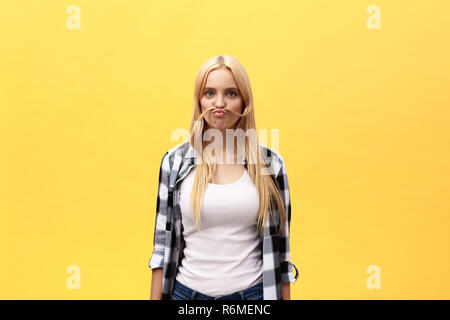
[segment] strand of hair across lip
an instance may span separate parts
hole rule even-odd
[[[239,113],[235,111],[228,107],[222,108],[217,108],[213,106],[211,106],[203,112],[201,113],[197,120],[199,121],[203,119],[207,112],[217,109],[224,110],[229,112],[239,117],[242,117],[247,116],[248,112],[248,110],[247,110],[243,113]]]

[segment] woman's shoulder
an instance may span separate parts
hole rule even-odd
[[[169,149],[164,153],[162,162],[164,162],[164,160],[168,161],[169,163],[173,163],[178,156],[181,160],[188,155],[189,152],[191,148],[190,145],[189,141],[185,141],[180,143],[173,147]]]
[[[265,145],[260,143],[259,145],[260,147],[260,151],[263,155],[267,164],[269,164],[276,176],[279,172],[280,174],[280,170],[284,165],[284,160],[280,153],[269,147]]]
[[[166,151],[163,157],[162,163],[166,162],[170,165],[176,161],[183,162],[185,158],[189,158],[193,156],[193,149],[191,146],[189,141],[185,141],[180,143]],[[277,176],[280,170],[284,165],[284,160],[282,156],[278,151],[265,145],[260,142],[259,147],[265,161],[270,167]]]
[[[261,143],[258,145],[260,146],[260,150],[269,158],[273,157],[275,159],[281,162],[285,161],[284,160],[281,154],[274,149],[271,148]]]

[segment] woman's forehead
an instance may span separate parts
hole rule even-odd
[[[214,70],[213,70],[208,74],[207,79],[205,86],[206,87],[214,88],[227,89],[231,87],[237,88],[236,83],[233,75],[231,71],[227,69],[216,69]]]

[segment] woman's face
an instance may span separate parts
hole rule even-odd
[[[239,113],[242,113],[243,103],[243,99],[239,91],[231,71],[227,68],[222,68],[211,71],[208,75],[204,90],[203,91],[200,96],[200,103],[202,112],[214,105],[218,109],[229,108]],[[207,128],[216,128],[220,130],[224,130],[233,127],[240,118],[225,110],[222,112],[217,112],[214,110],[207,113],[204,118],[207,124]]]

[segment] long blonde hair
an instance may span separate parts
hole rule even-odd
[[[245,132],[256,132],[252,91],[249,78],[245,69],[237,59],[228,55],[220,55],[209,59],[199,70],[197,74],[194,91],[193,114],[190,129],[190,142],[198,155],[199,153],[204,160],[197,164],[197,168],[190,200],[194,213],[194,217],[198,231],[199,230],[200,218],[200,213],[205,190],[209,182],[211,182],[216,169],[216,163],[210,159],[213,154],[203,152],[208,143],[202,140],[200,144],[194,140],[202,137],[206,129],[204,115],[212,110],[212,107],[202,112],[200,102],[208,74],[213,70],[225,67],[229,69],[232,73],[244,102],[243,110],[241,114],[237,113],[230,109],[224,109],[240,117],[235,124],[235,129],[241,129]],[[267,222],[268,212],[271,214],[273,221],[277,221],[274,210],[277,209],[279,214],[281,229],[283,232],[286,219],[286,210],[281,196],[276,184],[269,174],[261,174],[261,170],[266,170],[269,164],[265,161],[261,164],[263,157],[260,150],[258,137],[254,134],[250,136],[245,135],[245,158],[247,162],[247,170],[255,186],[259,196],[260,203],[257,224],[257,229],[260,233]]]

